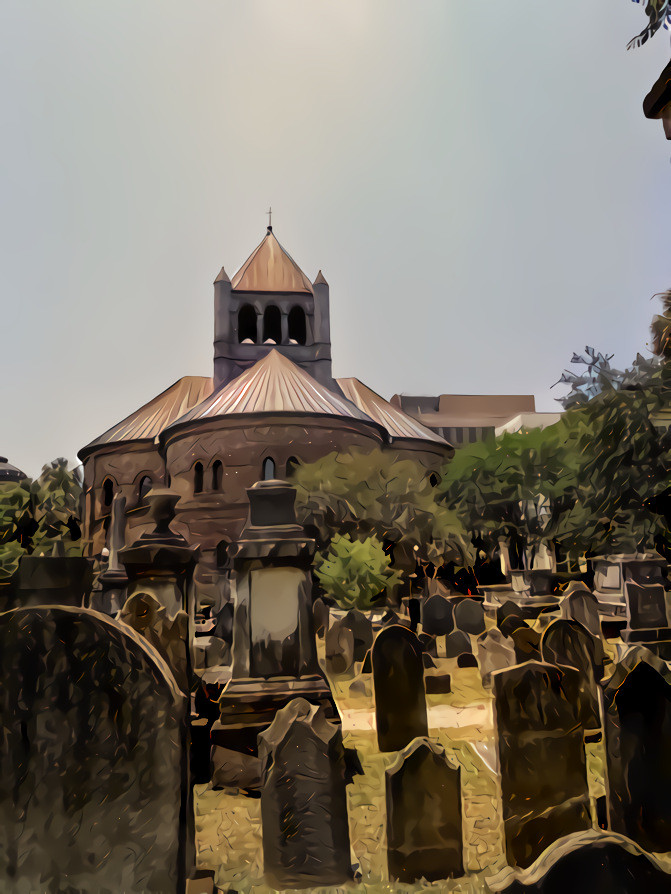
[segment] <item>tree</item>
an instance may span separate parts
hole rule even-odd
[[[338,603],[343,608],[370,609],[381,595],[392,590],[401,580],[401,575],[390,567],[390,558],[385,553],[381,543],[374,535],[363,540],[353,539],[348,535],[337,534],[332,538],[326,555],[318,555],[315,570],[316,575],[324,588]]]
[[[641,33],[631,40],[627,46],[628,49],[641,46],[651,38],[663,27],[668,30],[671,26],[671,0],[645,0],[646,8],[645,11],[649,19],[648,23]],[[633,0],[634,3],[642,4],[644,0]]]

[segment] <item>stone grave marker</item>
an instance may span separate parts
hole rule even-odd
[[[343,626],[347,627],[352,631],[354,643],[354,662],[363,661],[366,653],[372,646],[373,640],[373,631],[371,622],[362,612],[355,609],[351,609],[343,617],[339,623]]]
[[[476,657],[472,653],[468,653],[464,652],[458,656],[457,661],[457,666],[462,669],[469,668],[478,668],[478,662]]]
[[[320,638],[324,637],[329,625],[329,608],[321,598],[322,597],[318,597],[314,600],[312,608],[314,624],[316,633]]]
[[[599,614],[599,603],[597,598],[587,587],[584,583],[577,581],[571,581],[567,587],[561,599],[560,608],[562,617],[568,620],[574,620],[581,624],[594,636],[601,637],[601,626]]]
[[[477,656],[480,667],[483,683],[487,687],[491,685],[491,675],[493,671],[504,669],[517,663],[513,640],[507,637],[497,628],[493,628],[483,634],[476,640]]]
[[[426,597],[422,603],[421,610],[421,620],[423,632],[435,636],[441,636],[449,633],[454,629],[453,610],[453,606],[452,602],[441,595],[435,594]]]
[[[496,623],[499,628],[501,628],[503,622],[508,618],[514,616],[520,619],[524,618],[521,608],[516,603],[511,600],[507,600],[496,609]]]
[[[3,682],[0,694],[0,862],[0,889],[5,894],[24,892],[59,894],[65,891],[132,891],[165,894],[182,892],[193,854],[192,825],[187,777],[186,701],[165,661],[148,642],[124,624],[95,611],[64,606],[21,608],[0,615],[0,670]]]
[[[472,645],[469,636],[460,630],[454,630],[445,637],[445,654],[446,658],[457,658],[463,654],[472,652]]]
[[[603,653],[600,641],[595,639],[579,622],[559,619],[550,624],[543,633],[541,641],[541,652],[543,660],[548,663],[576,668],[580,672],[579,689],[577,695],[581,708],[581,720],[586,730],[593,731],[601,728],[601,723],[598,690],[598,681],[603,677]]]
[[[454,621],[457,628],[467,634],[478,635],[484,632],[485,628],[485,611],[481,602],[473,598],[467,598],[458,602],[454,609]]]
[[[402,750],[415,737],[428,735],[427,715],[424,682],[424,672],[421,646],[415,634],[405,627],[394,625],[379,631],[372,648],[372,662],[378,746],[382,752]]]
[[[259,734],[259,755],[264,779],[261,797],[264,868],[267,883],[277,889],[318,887],[344,884],[352,877],[346,795],[347,773],[341,728],[327,720],[323,710],[300,698],[290,702],[277,713],[271,727]]]
[[[591,824],[590,805],[582,727],[579,722],[578,709],[571,700],[578,684],[578,671],[537,662],[530,662],[492,673],[501,779],[502,801],[507,856],[510,866],[529,867],[554,840],[567,834],[589,828]]]
[[[385,770],[387,827],[387,848],[389,875],[390,879],[411,883],[421,878],[431,881],[463,875],[460,770],[449,765],[442,746],[428,738],[416,738],[399,753],[394,763]]]
[[[517,662],[520,663],[527,661],[540,659],[540,634],[528,625],[525,624],[514,629],[510,635],[515,647]]]
[[[325,637],[325,654],[327,667],[330,673],[338,675],[350,672],[354,665],[354,636],[351,629],[340,622],[337,621],[329,627]]]
[[[638,646],[631,649],[616,666],[613,675],[603,683],[605,732],[607,753],[609,816],[610,827],[615,831],[628,836],[646,850],[656,852],[671,851],[671,702],[671,672],[666,664],[644,647]]]
[[[436,637],[422,632],[418,637],[424,652],[434,657],[438,657]]]
[[[665,660],[671,659],[671,627],[669,627],[667,594],[662,583],[651,583],[645,584],[627,580],[625,584],[627,626],[621,633],[622,641],[629,643],[643,643]]]

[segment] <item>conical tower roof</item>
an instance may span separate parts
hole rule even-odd
[[[231,282],[232,291],[300,293],[312,293],[312,283],[277,240],[269,226],[265,237],[234,276]]]
[[[197,406],[174,421],[168,428],[176,427],[184,423],[230,415],[263,413],[267,414],[290,413],[305,415],[327,415],[345,417],[379,425],[353,404],[327,389],[277,350],[273,350],[232,381],[200,402]]]

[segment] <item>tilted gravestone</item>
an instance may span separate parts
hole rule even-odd
[[[607,753],[609,815],[610,827],[635,841],[646,850],[659,852],[671,850],[671,706],[671,672],[666,664],[645,648],[640,646],[631,649],[617,665],[612,676],[603,683],[605,732]]]
[[[467,634],[460,630],[454,630],[445,637],[444,643],[445,655],[448,658],[457,658],[463,654],[472,652],[472,646],[470,638]]]
[[[548,663],[576,668],[580,674],[577,696],[581,709],[581,721],[586,730],[597,730],[601,728],[601,722],[598,691],[598,681],[603,677],[603,652],[601,644],[579,622],[559,619],[548,626],[543,633],[541,640],[541,652],[543,660]]]
[[[356,609],[350,609],[339,622],[343,626],[347,627],[352,631],[354,644],[354,661],[358,662],[363,661],[366,653],[371,647],[373,642],[373,631],[371,621],[363,613]]]
[[[515,649],[512,639],[508,638],[496,627],[480,635],[476,642],[477,656],[484,686],[491,686],[491,675],[493,671],[504,669],[517,663]]]
[[[601,637],[601,626],[599,614],[599,602],[596,596],[581,582],[570,582],[561,598],[560,609],[562,617],[568,620],[574,620],[581,623],[593,636]]]
[[[513,866],[527,867],[558,837],[591,827],[590,806],[582,728],[572,698],[578,684],[578,671],[536,662],[529,662],[492,673],[501,779],[503,815],[508,862]]]
[[[523,618],[523,613],[520,607],[516,603],[511,600],[507,600],[496,609],[496,623],[499,628],[501,628],[502,624],[507,618],[514,617],[521,619]]]
[[[327,720],[323,709],[300,698],[290,702],[277,713],[270,727],[259,735],[259,753],[264,781],[261,798],[264,868],[267,882],[276,889],[307,888],[344,884],[351,878],[350,852],[346,789],[348,778],[341,728]]]
[[[513,629],[510,635],[515,647],[516,657],[518,663],[522,663],[527,661],[540,659],[540,634],[528,625],[524,624]],[[501,631],[505,630],[505,623]]]
[[[422,647],[423,651],[433,657],[438,657],[436,637],[422,632],[418,637]]]
[[[191,819],[187,787],[186,702],[165,662],[151,645],[127,626],[95,611],[65,607],[34,607],[0,614],[0,795],[0,889],[5,894],[31,891],[52,894],[68,891],[139,891],[163,894],[182,891],[192,846],[186,832]]]
[[[593,829],[585,832],[570,834],[556,841],[528,871],[517,871],[512,879],[501,883],[492,882],[489,889],[500,894],[619,894],[667,894],[671,889],[671,876],[656,858],[646,853],[632,841],[618,834]]]
[[[405,882],[413,882],[421,878],[431,881],[463,875],[460,770],[448,764],[443,746],[427,738],[416,738],[401,752],[392,765],[386,769],[387,854],[390,878]]]
[[[467,634],[478,635],[484,632],[485,628],[485,612],[482,603],[474,598],[467,598],[458,602],[454,609],[454,621],[457,628]]]
[[[415,737],[428,735],[427,715],[424,682],[424,672],[421,646],[416,636],[409,629],[394,624],[379,632],[373,644],[372,659],[377,735],[380,752],[401,750]]]
[[[421,620],[423,632],[435,636],[441,636],[449,633],[454,629],[453,610],[453,606],[452,602],[441,595],[435,594],[425,598],[421,606]]]
[[[325,655],[327,668],[330,673],[338,675],[347,673],[352,670],[354,663],[354,636],[350,628],[344,625],[340,620],[329,627],[325,637]]]

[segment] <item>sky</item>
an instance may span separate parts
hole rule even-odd
[[[671,286],[671,148],[658,121],[646,121],[640,104],[670,56],[667,31],[637,50],[625,46],[647,21],[641,6],[625,0],[477,3],[468,0],[190,0],[113,0],[4,0],[0,7],[0,315],[2,402],[0,453],[32,475],[57,455],[75,460],[78,449],[184,375],[212,374],[213,281],[223,264],[231,277],[264,236],[269,204],[277,238],[312,279],[321,268],[330,285],[334,375],[357,377],[382,394],[534,393],[539,410],[555,410],[556,382],[572,356],[589,344],[615,355],[613,364],[625,367],[647,344],[649,323],[660,304],[650,296]]]

